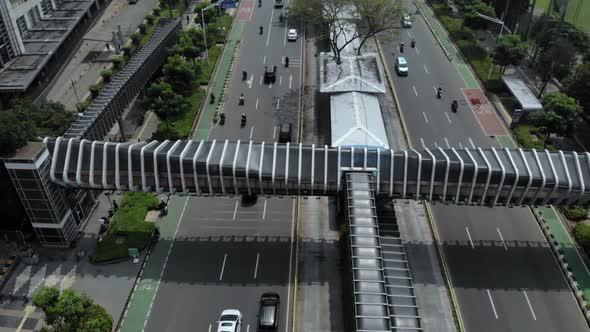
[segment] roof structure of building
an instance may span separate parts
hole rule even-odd
[[[332,94],[330,97],[331,121],[331,144],[333,147],[342,146],[353,146],[362,147],[367,146],[383,148],[389,148],[388,142],[378,98],[377,96],[368,93],[348,92],[349,93]]]
[[[542,105],[526,84],[520,78],[512,76],[505,75],[501,76],[503,81],[512,94],[517,100],[521,107],[523,111],[528,112],[533,112],[538,111],[543,109]]]

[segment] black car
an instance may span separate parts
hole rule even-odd
[[[278,331],[278,322],[279,308],[280,298],[278,294],[273,292],[269,292],[262,294],[260,302],[260,307],[258,317],[258,332]]]
[[[269,70],[267,66],[265,66],[264,78],[264,82],[268,84],[270,83],[274,83],[276,80],[277,66],[272,66],[270,70]]]

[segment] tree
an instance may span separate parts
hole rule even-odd
[[[566,40],[562,39],[555,42],[552,46],[547,49],[543,49],[537,63],[537,70],[543,80],[543,84],[540,90],[538,97],[541,97],[550,79],[554,77],[560,80],[568,76],[569,75],[573,64],[575,60],[575,51],[572,45]]]
[[[172,85],[167,82],[163,81],[158,83],[152,83],[148,88],[147,97],[144,101],[148,106],[151,109],[160,117],[166,121],[167,120],[174,116],[185,112],[190,109],[190,101],[186,98],[174,91]]]
[[[503,36],[499,38],[497,47],[493,59],[495,64],[501,66],[501,72],[504,73],[505,68],[510,65],[517,66],[523,60],[527,53],[527,47],[526,43],[523,43],[518,35],[509,34]]]
[[[403,10],[400,2],[387,0],[353,0],[357,9],[358,17],[355,23],[356,27],[360,30],[360,35],[361,41],[358,50],[358,55],[360,55],[364,43],[370,38],[383,32],[399,28],[399,23]]]
[[[0,112],[0,155],[5,156],[11,156],[19,148],[27,144],[27,142],[35,138],[36,134],[36,129],[34,124],[30,119],[21,116],[12,110],[4,110]]]
[[[60,294],[59,290],[55,288],[44,287],[36,294],[32,298],[33,304],[45,312],[46,331],[55,332],[111,332],[114,319],[107,313],[105,309],[98,305],[93,303],[93,300],[84,294],[79,294],[70,289],[65,290]]]
[[[494,8],[480,1],[476,1],[473,5],[467,7],[467,13],[464,18],[463,24],[468,27],[474,30],[474,35],[473,44],[475,45],[477,38],[477,31],[487,29],[489,21],[478,14],[481,14],[492,17],[495,17],[495,13]]]
[[[573,73],[568,77],[562,81],[563,85],[563,89],[564,93],[571,97],[576,99],[579,103],[583,110],[588,115],[590,115],[590,63],[585,63],[579,65],[575,67]]]
[[[36,125],[39,129],[39,134],[42,136],[47,136],[56,137],[64,134],[77,118],[77,113],[66,110],[63,104],[55,102],[47,102],[39,105],[35,104],[39,108],[34,110],[31,115]]]
[[[588,51],[589,45],[589,39],[587,34],[582,30],[576,26],[568,22],[558,20],[550,15],[542,15],[535,23],[532,29],[536,47],[533,59],[536,60],[538,53],[550,49],[556,42],[566,40],[574,47],[574,51],[582,54]]]
[[[179,46],[184,56],[192,61],[193,69],[197,75],[198,73],[198,69],[196,61],[196,58],[200,56],[201,53],[205,51],[204,35],[203,30],[195,29],[197,28],[193,27],[189,29],[182,32],[180,36]]]
[[[168,57],[167,62],[163,67],[163,72],[165,80],[173,86],[174,90],[180,93],[184,94],[189,92],[195,78],[195,74],[192,68],[182,57],[178,56],[171,56],[173,57]]]
[[[540,130],[544,135],[544,147],[546,148],[552,134],[556,134],[562,136],[569,135],[573,132],[580,113],[581,109],[576,100],[562,93],[556,92],[545,95],[543,99],[543,111],[533,114],[532,120],[540,129]]]

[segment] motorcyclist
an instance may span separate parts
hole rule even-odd
[[[258,3],[259,7],[261,7],[261,0],[259,0]]]
[[[401,42],[400,47],[400,53],[403,53],[404,49],[404,44],[405,43]]]
[[[279,16],[279,22],[283,23],[281,22],[283,22],[283,18],[284,18],[282,11]]]
[[[458,102],[455,98],[452,103],[452,110],[453,112],[457,112],[458,108]]]
[[[241,123],[244,124],[245,124],[247,119],[245,113],[242,113],[241,118]]]
[[[415,45],[416,43],[414,38],[412,38],[411,45],[412,48],[415,48]]]
[[[220,112],[219,116],[220,118],[220,122],[222,125],[225,121],[225,114],[224,112]]]
[[[440,87],[438,87],[437,92],[437,98],[439,98],[439,100],[442,96],[442,88]]]
[[[285,67],[288,67],[289,65],[289,57],[287,57],[289,56],[285,57]]]
[[[245,69],[242,71],[242,79],[243,81],[247,80],[247,73]]]
[[[263,32],[263,28],[261,25],[259,28],[259,34],[261,34],[262,36]]]
[[[244,105],[245,101],[245,97],[244,97],[243,93],[241,93],[239,99],[239,103],[240,105]]]

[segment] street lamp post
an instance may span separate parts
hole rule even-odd
[[[78,110],[79,112],[79,108],[80,100],[77,93],[76,87],[75,87],[73,79],[71,79],[71,83],[75,97],[77,101],[77,103],[76,107]]]
[[[499,19],[482,14],[478,12],[476,12],[477,15],[486,20],[490,21],[494,23],[501,24],[501,29],[499,35],[499,36],[496,41],[496,48],[501,37],[505,26],[504,21],[499,20]],[[490,79],[493,67],[493,62],[495,54],[495,52],[492,56],[491,63],[487,79],[489,80]]]

